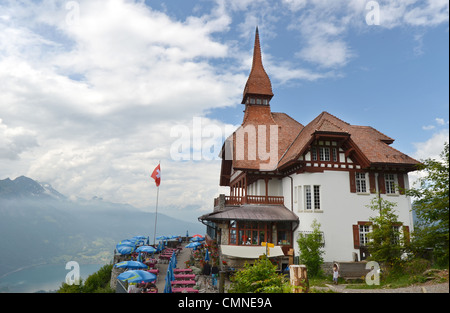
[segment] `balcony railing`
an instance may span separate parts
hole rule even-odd
[[[264,204],[283,205],[284,203],[284,197],[282,196],[264,196],[248,195],[246,196],[225,196],[225,205],[231,205],[254,204]],[[219,197],[214,199],[214,206],[218,206],[219,204]]]

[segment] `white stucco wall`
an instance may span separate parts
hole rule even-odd
[[[293,191],[295,192],[297,186],[297,196],[294,195],[294,200],[293,211],[299,216],[300,224],[294,235],[294,246],[296,254],[298,255],[298,247],[296,243],[299,231],[310,231],[313,220],[316,219],[321,225],[321,229],[324,234],[325,243],[324,250],[325,250],[324,259],[326,262],[337,261],[352,261],[352,252],[356,252],[359,258],[359,250],[354,249],[352,225],[357,224],[358,221],[369,221],[369,217],[375,216],[376,212],[366,207],[377,194],[359,194],[350,192],[349,173],[344,171],[325,171],[322,173],[304,173],[291,175],[293,178]],[[409,226],[412,232],[411,199],[403,195],[381,195],[384,199],[396,203],[396,213],[403,224]],[[320,198],[321,210],[318,212],[304,210],[304,185],[320,185]],[[281,181],[285,205],[289,209],[291,209],[291,179],[287,177]],[[408,178],[406,173],[404,176],[406,188],[408,185]]]

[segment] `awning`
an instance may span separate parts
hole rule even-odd
[[[234,206],[226,206],[224,210],[212,212],[199,217],[199,220],[217,221],[236,220],[258,221],[267,222],[269,221],[274,222],[293,222],[298,223],[299,217],[282,205],[269,205],[247,204],[246,205]]]
[[[266,247],[262,246],[244,246],[224,245],[220,245],[221,250],[222,254],[230,257],[250,259],[257,259],[262,255],[266,254]],[[281,246],[276,246],[273,248],[269,248],[269,258],[274,257],[284,256]]]

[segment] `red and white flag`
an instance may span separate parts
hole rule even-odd
[[[161,173],[160,164],[158,164],[158,165],[154,170],[151,175],[151,176],[155,181],[157,187],[159,187],[161,179]]]

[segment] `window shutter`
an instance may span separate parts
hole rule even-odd
[[[397,174],[397,178],[399,189],[399,193],[403,195],[404,193],[405,195],[405,192],[404,187],[405,189],[404,177],[403,173],[399,173]]]
[[[353,231],[353,237],[354,245],[354,249],[359,249],[360,247],[359,230],[359,226],[357,225],[352,225]]]
[[[356,193],[356,185],[355,176],[355,172],[351,172],[353,171],[349,172],[350,184],[350,192],[352,193]]]
[[[410,241],[410,237],[409,226],[403,226],[403,231],[404,241],[405,243],[409,243]]]
[[[385,178],[383,173],[379,173],[378,178],[378,180],[379,190],[381,194],[385,194],[386,193],[385,182]]]
[[[375,174],[371,172],[369,174],[369,183],[370,193],[376,193],[376,189]]]

